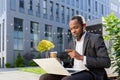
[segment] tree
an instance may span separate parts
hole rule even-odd
[[[119,77],[119,79],[118,80],[120,79],[120,20],[113,14],[115,13],[111,13],[111,14],[105,17],[104,18],[104,25],[106,29],[106,30],[108,33],[108,35],[104,37],[106,38],[104,39],[111,40],[113,44],[112,45],[113,52],[114,58],[112,58],[112,66],[115,67],[116,67],[115,72],[117,72]]]
[[[18,53],[18,54],[15,61],[14,66],[17,67],[24,67],[25,66],[25,62],[22,56],[21,55],[19,50]]]

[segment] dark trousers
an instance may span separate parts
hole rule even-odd
[[[51,74],[47,74],[41,75],[39,80],[94,80],[94,78],[92,74],[88,71],[84,71],[77,73],[70,76],[57,75]]]

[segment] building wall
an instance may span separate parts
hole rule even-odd
[[[27,53],[32,53],[37,54],[35,48],[35,47],[37,43],[38,42],[43,39],[47,39],[45,37],[45,29],[46,23],[48,26],[52,26],[52,30],[50,32],[52,35],[52,40],[50,37],[50,40],[54,42],[56,46],[52,51],[57,50],[55,51],[62,52],[67,47],[68,43],[68,32],[69,28],[68,26],[70,18],[74,15],[79,14],[83,15],[85,17],[86,21],[92,20],[108,14],[109,12],[109,0],[35,0],[31,0],[34,2],[30,2],[30,0],[1,0],[3,4],[4,2],[5,4],[4,8],[0,8],[0,10],[3,10],[0,13],[0,24],[2,24],[3,20],[4,18],[5,24],[5,36],[4,40],[5,44],[5,48],[4,53],[1,50],[0,54],[2,53],[3,55],[0,56],[0,58],[4,57],[4,65],[6,62],[10,62],[12,64],[14,63],[18,50],[15,50],[15,38],[14,38],[16,34],[14,28],[15,30],[15,21],[14,19],[16,18],[20,20],[22,20],[23,24],[22,25],[22,34],[23,34],[22,38],[23,42],[23,46],[22,50],[20,50],[23,55]],[[36,43],[33,48],[31,50],[31,39],[30,37],[31,25],[30,21],[35,22],[38,24],[38,30],[37,28],[38,33],[37,38],[38,38]],[[47,7],[45,7],[43,3],[43,1],[44,1],[48,2],[46,3]],[[58,12],[57,11],[57,5],[59,5]],[[47,11],[46,15],[44,10],[45,8]],[[2,37],[0,37],[0,40],[2,44]],[[19,30],[18,29],[17,34],[21,31]],[[50,6],[54,6],[52,8],[52,10]],[[0,6],[2,6],[1,3],[0,1]],[[53,14],[50,12],[53,11]],[[19,28],[19,25],[16,27]],[[58,13],[58,17],[57,15],[56,13]],[[3,46],[1,43],[1,47]],[[2,59],[1,64],[3,61]],[[103,7],[100,6],[104,5],[103,6]],[[57,32],[58,30],[59,32],[59,33]],[[20,44],[18,43],[16,43],[16,44]],[[59,44],[63,43],[62,44],[62,45]],[[64,11],[63,9],[64,6]],[[103,10],[102,12],[100,11]],[[61,15],[64,14],[63,16]],[[50,35],[49,32],[48,34]],[[36,38],[35,35],[34,37]],[[60,40],[57,39],[59,38]],[[63,40],[62,42],[60,41]],[[60,46],[62,47],[57,47]],[[96,7],[97,5],[97,9]],[[44,9],[42,8],[44,7]],[[38,9],[39,7],[39,11]],[[4,25],[0,25],[2,26]],[[59,30],[58,28],[59,26]],[[0,49],[2,50],[2,48]],[[3,67],[2,65],[1,67]],[[21,29],[21,26],[20,27]]]
[[[114,0],[116,1],[110,0],[110,12],[114,12],[115,16],[119,18],[120,20],[120,6],[119,3],[120,5],[120,0]]]

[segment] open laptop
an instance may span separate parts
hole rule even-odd
[[[33,61],[34,61],[42,68],[48,73],[53,74],[55,74],[58,75],[56,74],[61,75],[69,75],[74,74],[81,71],[77,70],[76,70],[72,68],[64,68],[56,58],[44,58],[42,59],[33,59]]]

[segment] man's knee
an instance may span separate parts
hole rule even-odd
[[[40,76],[39,80],[48,80],[49,76],[48,74],[44,74]]]
[[[64,77],[60,80],[68,80],[69,78],[69,76],[65,76],[67,77]]]

